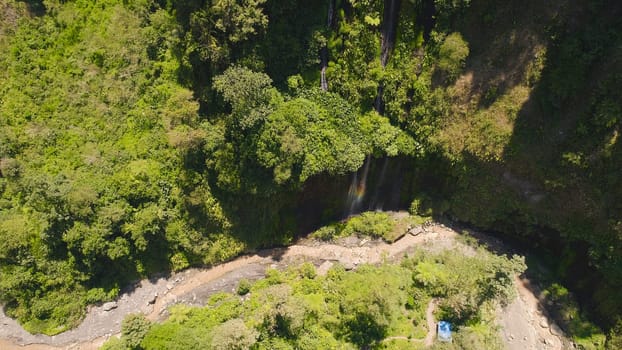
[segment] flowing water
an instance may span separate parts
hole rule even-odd
[[[401,0],[385,0],[384,5],[383,25],[381,43],[381,61],[382,67],[385,67],[388,62],[391,51],[393,50],[396,38],[399,12]]]
[[[401,0],[385,0],[384,5],[383,22],[381,36],[381,54],[380,58],[382,67],[386,67],[395,44],[400,6],[401,6]],[[389,166],[389,158],[385,157],[380,173],[379,178],[375,179],[371,199],[368,199],[367,204],[368,210],[382,210],[387,199],[390,202],[399,202],[400,198],[401,179],[391,178],[391,183],[386,183],[387,169]],[[346,217],[361,212],[367,193],[367,179],[372,158],[368,157],[363,165],[361,178],[358,171],[353,174],[348,193],[346,204]],[[384,87],[381,82],[378,87],[378,91],[374,103],[374,108],[379,114],[384,115],[384,106],[383,97]],[[325,67],[323,64],[322,71],[322,89],[327,83],[324,76]],[[332,1],[329,7],[329,16],[332,10]],[[331,19],[329,18],[329,27]]]
[[[321,77],[320,81],[321,85],[321,89],[324,91],[328,91],[328,82],[326,76],[326,71],[328,64],[328,49],[325,45],[320,51],[321,67]],[[330,31],[333,25],[334,12],[335,0],[329,0],[327,15],[327,29]]]
[[[381,37],[381,65],[384,69],[389,61],[390,55],[395,45],[399,13],[401,4],[401,0],[385,0],[384,4],[383,23]],[[384,104],[383,97],[384,87],[381,81],[374,102],[374,108],[379,114],[384,115]]]

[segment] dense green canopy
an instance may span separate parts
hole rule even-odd
[[[358,211],[393,203],[393,208],[412,208],[498,232],[538,251],[563,282],[579,292],[591,317],[612,330],[622,313],[622,187],[620,134],[622,106],[622,6],[605,1],[511,1],[407,0],[401,1],[341,0],[329,1],[239,0],[122,1],[0,0],[0,301],[29,331],[56,334],[79,323],[87,304],[111,300],[131,281],[153,273],[217,263],[257,246],[290,243],[296,233]],[[254,332],[238,323],[231,325],[252,339]],[[328,91],[320,90],[321,71],[325,73]],[[358,195],[359,206],[348,204]]]

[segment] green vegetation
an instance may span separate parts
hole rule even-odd
[[[439,48],[439,52],[438,69],[445,75],[445,79],[449,81],[454,81],[461,72],[464,67],[466,58],[468,57],[469,53],[468,43],[465,42],[460,33],[450,33],[443,41]]]
[[[310,237],[324,241],[328,241],[353,235],[361,237],[369,237],[375,239],[380,238],[386,242],[391,243],[402,237],[410,228],[423,225],[431,221],[431,216],[407,215],[394,215],[384,212],[364,212],[359,215],[350,218],[345,221],[324,226],[309,235]]]
[[[607,341],[605,332],[590,320],[586,311],[577,303],[575,295],[562,285],[554,274],[543,266],[542,262],[536,257],[532,256],[526,258],[529,269],[527,270],[530,280],[537,281],[537,285],[540,290],[539,297],[543,302],[549,305],[548,310],[556,321],[571,337],[574,342],[578,345],[580,349],[609,349],[605,346]],[[614,331],[612,329],[608,342],[615,341]]]
[[[345,222],[325,226],[311,234],[311,237],[323,240],[330,240],[342,237],[346,237],[351,235],[366,236],[373,238],[381,238],[388,242],[392,242],[406,231],[399,232],[395,230],[396,220],[386,213],[382,212],[365,212],[360,215],[350,218]]]
[[[367,164],[372,171],[361,188],[363,208],[376,209],[366,202],[392,203],[419,216],[418,225],[431,216],[444,216],[511,237],[556,258],[548,261],[558,280],[582,297],[581,306],[570,305],[569,315],[595,320],[606,333],[571,321],[564,326],[574,335],[608,333],[608,347],[620,340],[622,299],[622,189],[620,131],[622,120],[622,5],[605,1],[403,1],[390,17],[384,1],[336,0],[328,22],[328,1],[231,0],[125,1],[0,0],[0,255],[0,299],[7,313],[31,332],[57,334],[78,324],[87,305],[114,299],[128,282],[160,272],[219,263],[255,247],[290,243],[297,232],[343,218],[348,175]],[[403,225],[378,212],[320,229],[315,235],[326,239],[354,233],[393,241]],[[263,330],[247,320],[229,324],[240,333],[239,346],[262,341]],[[443,310],[457,319],[472,317],[471,299],[451,299]],[[358,342],[371,340],[350,322],[347,333],[331,335],[337,341]],[[320,91],[320,63],[325,61],[328,91]],[[478,327],[460,336],[477,348]],[[444,274],[436,265],[422,266],[420,273]],[[390,158],[400,163],[393,169],[375,163]],[[565,302],[562,286],[550,295]],[[385,19],[395,17],[395,35],[387,35],[393,29]],[[283,343],[276,338],[268,347],[277,348]],[[196,338],[213,341],[208,332]],[[321,215],[309,215],[310,206]]]
[[[595,325],[587,320],[585,315],[581,314],[578,305],[566,288],[554,282],[544,290],[544,297],[556,305],[557,319],[561,320],[564,327],[572,336],[574,341],[583,349],[602,349],[605,344],[605,334]]]
[[[144,334],[138,346],[143,349],[176,349],[199,348],[228,349],[355,349],[368,346],[375,349],[395,348],[395,341],[383,341],[392,337],[405,337],[410,347],[423,346],[422,341],[428,331],[425,314],[429,301],[434,297],[440,299],[440,309],[436,316],[452,320],[458,328],[455,345],[459,348],[472,348],[477,345],[492,349],[498,348],[499,341],[494,320],[494,304],[507,302],[513,295],[513,276],[525,269],[524,262],[518,256],[511,259],[494,255],[480,248],[471,258],[448,251],[436,254],[419,253],[414,257],[403,260],[401,264],[366,265],[348,273],[340,266],[333,267],[325,276],[317,276],[314,265],[307,263],[283,271],[269,270],[265,279],[259,280],[250,287],[250,296],[241,298],[235,294],[220,293],[211,297],[206,307],[201,308],[178,305],[171,308],[171,315],[166,322],[145,327],[134,315],[125,320],[124,325],[132,324],[133,332],[124,332],[120,340],[115,339],[105,344],[106,349],[126,348],[121,344],[135,344],[137,334]],[[461,312],[448,311],[452,308]]]

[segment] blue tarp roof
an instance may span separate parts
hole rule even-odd
[[[444,341],[448,342],[452,340],[451,328],[451,324],[448,322],[444,321],[440,321],[438,324],[438,337],[439,341]]]

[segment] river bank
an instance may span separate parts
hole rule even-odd
[[[411,254],[417,249],[437,251],[448,249],[460,249],[467,255],[472,248],[461,242],[457,231],[440,224],[434,224],[414,235],[408,234],[391,244],[378,240],[372,240],[351,236],[330,243],[304,239],[289,247],[260,250],[214,267],[202,269],[194,268],[171,275],[142,280],[123,292],[115,302],[90,307],[84,320],[77,328],[54,336],[36,335],[29,334],[14,320],[0,312],[0,347],[7,350],[20,349],[97,349],[110,337],[120,334],[122,320],[130,313],[144,313],[151,321],[166,320],[168,306],[179,303],[200,306],[212,294],[220,291],[233,292],[241,279],[253,280],[263,277],[266,269],[271,268],[281,269],[306,261],[314,263],[320,274],[338,262],[348,269],[354,269],[361,264],[377,264],[387,260],[399,260],[406,254]],[[555,324],[542,309],[537,297],[517,279],[516,286],[520,297],[505,310],[500,310],[499,318],[504,340],[510,349],[526,348],[537,349],[562,349],[568,342]],[[534,320],[537,313],[538,321]]]

